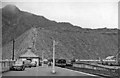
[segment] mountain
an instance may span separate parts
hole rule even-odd
[[[99,57],[104,58],[110,55],[116,55],[118,51],[118,29],[106,29],[108,28],[96,29],[82,28],[78,26],[75,26],[67,22],[60,22],[52,21],[42,16],[35,15],[27,12],[22,11],[15,6],[13,5],[8,5],[0,10],[2,10],[2,45],[3,49],[2,51],[3,59],[10,58],[11,58],[12,54],[12,40],[15,39],[15,54],[16,58],[20,56],[19,55],[23,54],[25,51],[29,46],[29,45],[34,44],[35,46],[36,47],[32,49],[34,53],[40,56],[44,50],[45,56],[47,58],[51,58],[52,56],[52,42],[54,39],[57,43],[56,48],[56,58],[69,58],[90,59],[98,59]],[[34,39],[35,37],[35,41]]]

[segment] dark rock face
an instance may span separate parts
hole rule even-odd
[[[58,23],[54,21],[49,20],[42,16],[38,16],[33,14],[21,11],[15,6],[11,5],[8,5],[2,9],[2,36],[3,54],[3,59],[10,58],[11,58],[12,52],[12,42],[11,42],[13,38],[16,40],[15,44],[15,48],[16,54],[15,52],[16,57],[19,57],[19,55],[23,54],[25,49],[33,42],[36,48],[37,49],[33,48],[34,53],[35,53],[41,57],[42,51],[45,51],[45,57],[47,58],[51,58],[52,56],[52,41],[55,40],[59,43],[56,46],[56,58],[70,58],[89,59],[98,59],[99,57],[104,58],[110,55],[116,55],[118,51],[118,29],[109,29],[105,28],[101,29],[84,29],[80,27],[76,26],[73,26],[72,24],[64,22],[65,23]],[[34,32],[33,29],[36,28],[36,37]],[[35,42],[33,38],[37,39],[36,40]]]

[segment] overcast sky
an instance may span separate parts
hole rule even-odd
[[[20,9],[24,11],[30,12],[39,15],[41,15],[51,20],[53,20],[59,22],[70,22],[71,24],[79,26],[85,28],[105,28],[103,27],[112,28],[118,28],[118,1],[120,0],[22,0],[18,2],[18,0],[3,0],[2,3],[3,1],[2,5],[3,7],[8,4],[13,4],[17,6]],[[28,1],[30,2],[27,2]]]

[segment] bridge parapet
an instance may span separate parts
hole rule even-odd
[[[9,71],[10,67],[16,62],[12,60],[0,60],[0,73],[2,73],[8,71]]]
[[[80,68],[81,69],[87,69],[92,71],[96,73],[95,74],[103,75],[115,77],[120,77],[120,73],[119,75],[120,71],[120,67],[119,66],[115,67],[117,66],[109,66],[97,64],[81,63],[74,63],[73,66],[74,67],[78,69]]]

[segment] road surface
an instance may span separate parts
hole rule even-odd
[[[2,76],[92,76],[97,77],[94,75],[85,73],[71,70],[69,69],[57,67],[55,67],[56,72],[54,75],[52,72],[52,67],[48,67],[46,66],[44,67],[40,66],[38,67],[27,68],[23,71],[11,71],[3,73]]]

